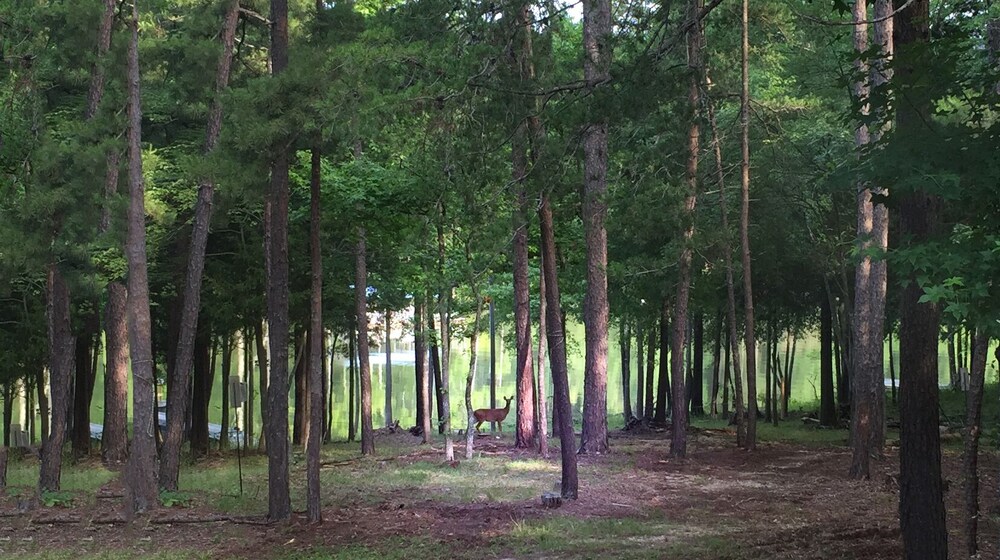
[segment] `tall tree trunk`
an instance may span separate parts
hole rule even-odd
[[[900,517],[904,554],[907,559],[947,559],[947,533],[943,495],[939,425],[939,395],[937,369],[937,352],[940,310],[936,304],[920,302],[923,292],[912,273],[902,295],[900,337],[900,370],[906,372],[906,382],[900,385]],[[910,7],[896,16],[894,40],[898,51],[907,51],[897,66],[897,75],[905,82],[914,78],[920,70],[911,52],[929,41],[929,0],[915,0]],[[899,203],[900,237],[912,243],[923,243],[935,234],[939,226],[942,201],[925,190],[914,190],[903,195]],[[918,79],[913,87],[908,88],[907,103],[900,104],[896,114],[899,137],[921,137],[932,107],[925,83]]]
[[[447,461],[454,461],[454,445],[452,437],[450,396],[449,392],[450,378],[450,342],[451,338],[450,323],[450,310],[452,287],[445,277],[445,266],[446,250],[443,224],[446,217],[445,205],[439,201],[438,208],[440,220],[436,228],[438,248],[438,274],[441,285],[441,291],[438,297],[438,308],[440,327],[441,352],[440,363],[441,375],[438,390],[444,415],[441,421],[445,439],[445,456]]]
[[[764,323],[764,330],[765,378],[765,393],[764,406],[765,410],[764,417],[765,422],[772,422],[772,386],[773,388],[772,378],[773,362],[772,357],[773,339],[770,332],[773,328],[773,323]]]
[[[258,439],[258,452],[266,452],[267,448],[268,432],[267,428],[270,414],[270,410],[266,404],[268,400],[268,373],[270,369],[268,350],[264,343],[265,322],[261,320],[257,325],[254,332],[258,367],[258,398],[260,405],[260,414],[262,421],[262,429]],[[253,417],[253,407],[249,408],[251,420]],[[287,383],[285,388],[287,398]]]
[[[978,495],[979,491],[978,462],[979,439],[981,430],[983,391],[989,342],[989,337],[981,327],[976,332],[971,351],[972,357],[969,385],[966,395],[966,416],[964,440],[963,467],[965,495],[965,533],[967,553],[970,558],[976,558],[978,551],[977,541],[979,510]]]
[[[385,373],[385,408],[384,412],[386,427],[391,427],[393,424],[392,401],[392,373],[391,350],[391,310],[387,309],[385,313],[385,356],[386,360]]]
[[[171,390],[167,396],[167,428],[165,433],[159,477],[159,483],[162,488],[173,491],[177,490],[181,446],[183,442],[184,420],[188,412],[188,390],[201,302],[201,288],[214,194],[214,181],[208,177],[200,181],[187,264],[179,333],[175,358],[176,362],[171,374],[172,378]],[[239,0],[229,0],[221,31],[222,50],[217,67],[215,85],[215,98],[212,104],[206,129],[206,139],[203,152],[208,155],[214,150],[220,135],[222,120],[221,94],[227,88],[239,15]],[[276,64],[276,73],[284,67]]]
[[[60,485],[62,451],[67,425],[67,414],[72,372],[74,368],[74,340],[71,332],[70,319],[70,296],[66,282],[56,263],[49,266],[47,286],[47,306],[48,334],[50,343],[49,360],[52,418],[49,436],[42,447],[39,480],[39,490],[44,491],[59,491]]]
[[[40,440],[43,445],[49,434],[49,409],[48,398],[46,394],[46,388],[45,369],[40,363],[34,368],[35,386],[40,418],[41,422],[40,427]]]
[[[538,413],[537,417],[538,429],[539,453],[544,458],[548,458],[549,454],[548,447],[548,421],[547,394],[548,390],[545,370],[547,359],[547,325],[548,301],[546,293],[545,277],[544,252],[540,250],[539,259],[539,312],[538,331],[539,335],[538,348]]]
[[[561,304],[556,261],[556,251],[552,212],[547,195],[543,195],[538,213],[541,233],[541,251],[546,293],[546,328],[554,396],[554,409],[558,409],[559,432],[561,455],[561,494],[563,498],[575,500],[578,496],[578,479],[577,458],[573,448],[575,440],[569,390],[565,343],[565,335],[561,314]]]
[[[145,231],[144,188],[141,143],[141,116],[140,76],[138,56],[138,2],[133,2],[129,25],[131,34],[128,49],[128,129],[129,197],[126,254],[128,258],[128,295],[127,312],[133,386],[133,434],[125,476],[126,511],[140,514],[157,506],[156,470],[155,411],[155,384],[151,346],[151,327]],[[54,411],[59,410],[53,398]]]
[[[421,297],[416,299],[414,319],[416,364],[419,369],[419,379],[418,386],[419,396],[418,401],[421,406],[418,415],[417,424],[421,429],[424,444],[432,443],[431,426],[432,407],[431,378],[427,356],[427,332],[424,326],[423,317],[426,307],[426,300]]]
[[[363,455],[373,455],[375,451],[372,418],[372,390],[370,373],[367,307],[367,264],[366,231],[362,226],[357,228],[355,279],[355,309],[358,338],[357,342],[359,359],[361,415],[361,449]]]
[[[522,113],[512,141],[512,164],[515,205],[512,213],[513,235],[512,241],[516,354],[517,419],[515,435],[515,447],[527,449],[534,444],[535,432],[532,350],[530,302],[530,283],[528,279],[528,234],[530,205],[527,190],[529,132],[530,106],[526,103],[521,103]],[[526,1],[517,5],[515,14],[516,38],[513,43],[511,63],[521,88],[530,88],[534,82],[534,67],[531,59],[532,53],[531,3]]]
[[[606,116],[598,114],[583,126],[584,175],[582,215],[586,248],[586,290],[584,304],[585,344],[584,391],[584,409],[580,453],[605,453],[609,450],[607,428],[607,375],[609,306],[607,292],[607,236],[605,226],[606,215],[608,122]],[[612,30],[610,0],[583,0],[583,13],[584,78],[588,88],[592,91],[610,80]]]
[[[323,346],[322,341],[324,337],[322,318],[323,274],[321,244],[321,157],[319,147],[314,147],[311,154],[310,211],[310,255],[311,273],[309,337],[311,341],[308,378],[309,400],[309,426],[306,450],[307,458],[307,516],[310,523],[318,523],[322,520],[321,509],[320,474],[320,453],[323,419],[325,408],[323,404]],[[317,9],[322,11],[322,1],[318,1]]]
[[[897,386],[895,366],[895,358],[893,348],[894,344],[893,339],[893,326],[891,321],[888,325],[888,344],[889,364],[889,368],[891,384],[891,402],[895,405],[897,402]]]
[[[271,179],[269,193],[271,234],[269,239],[270,263],[267,281],[267,310],[270,348],[269,352],[270,366],[267,396],[267,420],[265,424],[268,458],[268,520],[282,521],[290,518],[288,431],[288,341],[289,335],[288,312],[289,283],[288,272],[288,223],[290,147],[285,139],[280,139],[271,168]],[[271,55],[272,73],[276,76],[284,72],[288,64],[288,0],[271,0]]]
[[[757,400],[756,377],[756,342],[754,322],[754,314],[749,235],[749,210],[750,164],[749,141],[749,116],[750,106],[748,59],[749,54],[748,23],[748,8],[749,0],[742,0],[741,36],[742,34],[741,73],[742,78],[740,123],[741,127],[741,207],[740,230],[743,276],[745,320],[745,340],[748,402],[746,439],[745,443],[746,449],[753,451],[756,447]]]
[[[427,300],[428,309],[427,318],[428,332],[430,341],[429,356],[429,371],[430,379],[433,383],[437,416],[438,434],[444,434],[444,422],[445,412],[443,398],[441,393],[442,383],[442,375],[438,342],[438,337],[434,322],[434,314],[430,309],[432,298],[428,293]]]
[[[634,416],[631,404],[631,330],[629,321],[623,318],[620,323],[619,330],[619,340],[621,364],[623,407],[623,417],[624,425],[627,426]]]
[[[731,370],[730,366],[731,354],[731,350],[730,339],[728,330],[725,335],[726,339],[724,346],[724,364],[722,409],[723,417],[729,418],[729,393],[731,382]],[[742,422],[742,418],[740,418],[737,425]]]
[[[678,278],[676,299],[674,308],[671,354],[671,367],[673,402],[671,418],[671,456],[682,458],[686,456],[686,435],[688,416],[684,369],[684,350],[688,328],[688,311],[691,279],[692,243],[695,227],[695,210],[697,199],[697,171],[700,146],[700,124],[699,120],[701,80],[701,29],[698,17],[701,0],[688,0],[688,22],[691,27],[687,34],[687,53],[689,77],[689,108],[691,112],[688,128],[688,150],[686,172],[687,189],[682,212],[682,247],[678,262]]]
[[[726,323],[728,327],[726,348],[727,356],[726,372],[729,373],[728,361],[731,355],[733,368],[734,392],[738,446],[745,446],[747,442],[747,417],[744,413],[742,381],[738,349],[739,341],[736,319],[736,306],[731,247],[729,241],[728,211],[725,196],[724,170],[714,102],[710,99],[708,104],[709,122],[712,132],[712,142],[715,161],[715,174],[718,187],[721,218],[721,226],[723,234],[723,254],[726,279],[727,298]],[[756,421],[756,405],[754,404],[753,414]],[[726,397],[724,407],[729,405]],[[756,394],[752,392],[748,394],[752,397]]]
[[[670,342],[669,318],[670,314],[668,297],[664,296],[662,303],[659,330],[659,351],[660,355],[657,388],[656,407],[653,421],[659,424],[665,424],[667,419],[667,409],[671,407],[672,393],[670,379],[668,372],[670,364],[668,353]]]
[[[953,391],[958,391],[960,386],[960,380],[958,372],[958,364],[956,350],[956,331],[952,331],[948,333],[946,346],[948,357],[950,389]]]

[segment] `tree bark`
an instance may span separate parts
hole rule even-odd
[[[268,193],[271,235],[269,240],[270,260],[267,278],[267,310],[270,348],[269,353],[270,366],[267,396],[267,418],[264,431],[267,439],[268,471],[268,520],[282,521],[290,519],[288,431],[288,348],[289,329],[288,308],[289,289],[288,254],[288,228],[290,147],[285,139],[279,139],[271,169],[271,179]],[[288,67],[288,0],[271,0],[271,48],[270,55],[273,75],[279,76]]]
[[[718,401],[720,385],[720,376],[719,378],[722,341],[723,335],[723,325],[721,313],[717,314],[716,323],[717,328],[713,348],[713,356],[710,409],[710,414],[713,419],[719,417],[719,410]]]
[[[637,319],[636,324],[636,351],[637,355],[636,392],[636,396],[634,417],[640,419],[644,418],[645,414],[644,409],[644,382],[645,360],[645,343],[644,332],[642,329],[642,319]]]
[[[203,177],[199,186],[187,265],[185,285],[182,301],[181,319],[175,359],[176,363],[171,373],[173,380],[167,399],[167,428],[165,433],[159,481],[160,487],[176,492],[178,483],[180,452],[183,441],[184,423],[188,408],[188,389],[201,303],[201,288],[214,194],[214,180]],[[215,97],[210,110],[203,153],[207,155],[214,151],[220,135],[222,120],[221,94],[227,88],[239,15],[239,0],[229,0],[221,31],[222,49],[216,72]]]
[[[646,338],[647,356],[645,380],[644,413],[644,419],[647,423],[652,421],[655,412],[654,405],[654,380],[656,364],[657,333],[658,331],[662,340],[662,324],[654,319],[651,326],[648,330]],[[659,332],[656,326],[660,325]]]
[[[307,331],[297,328],[295,333],[293,346],[295,359],[293,371],[294,389],[294,408],[292,412],[292,446],[302,445],[307,413],[306,409],[307,389],[306,377],[307,361],[304,357],[308,354],[308,348]]]
[[[357,395],[356,384],[358,377],[356,370],[357,351],[356,347],[357,341],[357,332],[356,323],[352,325],[349,337],[349,366],[348,371],[349,387],[348,410],[347,410],[349,429],[348,430],[348,442],[356,441],[358,428],[355,421],[356,415],[355,415]]]
[[[78,460],[90,454],[90,401],[88,397],[92,394],[89,388],[93,382],[94,373],[91,367],[91,359],[94,342],[98,334],[96,325],[87,325],[77,336],[75,342],[75,375],[72,394],[73,401],[72,406],[73,418],[72,443],[72,452],[74,459]],[[88,323],[92,322],[88,319],[84,320]]]
[[[741,137],[741,210],[740,229],[742,262],[743,270],[745,338],[748,401],[746,438],[745,443],[746,449],[753,451],[756,447],[757,400],[756,377],[756,342],[754,320],[754,314],[749,234],[749,212],[750,164],[749,141],[749,116],[750,106],[748,59],[749,54],[748,23],[748,0],[742,0],[741,34],[742,38],[741,65],[741,111],[740,115]]]
[[[606,116],[599,115],[585,123],[583,133],[584,175],[582,213],[586,250],[586,290],[584,304],[585,344],[584,395],[583,427],[579,453],[605,453],[609,450],[607,428],[607,373],[609,308],[607,290],[607,236],[605,226],[607,211],[607,166],[608,124]],[[610,80],[612,27],[610,0],[583,0],[584,81],[591,92]]]
[[[441,376],[439,382],[438,390],[443,416],[441,421],[445,439],[445,456],[447,461],[454,461],[454,446],[451,423],[451,410],[449,389],[450,381],[450,342],[451,338],[450,323],[450,310],[452,291],[452,287],[445,274],[445,267],[446,249],[443,225],[446,215],[444,203],[439,201],[438,207],[440,220],[436,228],[438,248],[438,273],[441,284],[441,292],[438,297],[438,308],[440,327],[441,352],[440,361]]]
[[[693,371],[689,390],[691,398],[690,414],[697,416],[705,416],[703,391],[704,381],[703,377],[704,363],[704,323],[703,316],[700,312],[695,314],[695,321],[693,331],[693,358],[691,362]]]
[[[221,386],[222,398],[221,425],[219,445],[219,450],[222,451],[228,450],[230,445],[229,437],[232,422],[230,415],[231,404],[229,399],[230,393],[230,378],[232,374],[232,357],[234,337],[232,332],[228,332],[224,334],[222,341],[222,370],[221,374],[222,380]]]
[[[431,426],[432,395],[430,390],[431,378],[427,356],[427,334],[424,328],[423,319],[423,314],[426,308],[426,301],[422,298],[417,298],[414,319],[416,364],[420,371],[418,375],[419,379],[418,386],[421,409],[418,413],[417,425],[421,428],[423,439],[422,443],[427,444],[432,443]]]
[[[267,405],[268,399],[268,373],[270,369],[268,350],[264,343],[265,322],[261,319],[254,330],[258,368],[258,397],[260,405],[260,414],[262,421],[262,429],[258,439],[258,451],[264,453],[267,449],[268,429],[267,429],[270,412]],[[253,400],[252,396],[253,388],[249,388],[251,407],[248,409],[253,420]],[[285,388],[287,397],[287,382]],[[251,440],[254,433],[251,431]]]
[[[125,474],[126,510],[132,513],[142,513],[157,507],[155,424],[155,384],[151,343],[151,326],[146,247],[143,173],[141,142],[141,115],[140,76],[138,54],[138,2],[133,2],[129,25],[131,34],[128,49],[128,129],[129,197],[126,253],[128,260],[128,292],[127,313],[133,387],[133,435]]]
[[[472,389],[477,368],[478,352],[476,352],[479,329],[479,324],[481,320],[483,303],[478,288],[472,279],[471,284],[473,297],[476,302],[476,310],[470,336],[470,359],[465,390],[465,403],[467,415],[465,459],[472,459],[473,455],[476,430],[475,429],[476,422],[472,400]],[[471,266],[471,262],[467,263]]]
[[[193,386],[191,407],[190,448],[192,456],[196,457],[205,455],[208,451],[209,439],[208,427],[209,387],[210,377],[213,373],[210,367],[210,348],[211,340],[207,333],[199,332],[194,344],[193,379]]]
[[[357,342],[360,374],[361,428],[361,449],[363,455],[373,455],[375,451],[372,418],[372,392],[370,372],[367,308],[367,261],[366,232],[363,226],[357,228],[355,279],[355,309],[358,338]]]
[[[546,328],[554,395],[554,409],[558,410],[559,433],[561,454],[561,494],[564,499],[576,499],[578,495],[578,480],[577,457],[573,449],[575,440],[569,390],[564,331],[561,314],[561,304],[556,263],[556,251],[552,212],[547,195],[543,195],[538,211],[540,224],[542,261],[546,293]]]
[[[320,451],[323,432],[322,426],[325,408],[323,404],[323,329],[322,314],[323,276],[321,242],[321,156],[319,147],[314,147],[311,154],[310,209],[310,269],[311,273],[309,337],[311,341],[308,378],[309,400],[309,426],[306,451],[307,457],[307,517],[310,523],[321,523]],[[322,10],[322,1],[317,7]]]
[[[430,379],[433,383],[434,390],[432,394],[435,396],[436,409],[438,421],[438,433],[443,435],[444,431],[444,415],[445,417],[443,397],[441,393],[442,381],[442,375],[437,341],[438,337],[434,322],[434,314],[430,309],[431,296],[429,294],[427,298],[428,310],[427,316],[428,332],[430,341],[429,356],[429,371]]]

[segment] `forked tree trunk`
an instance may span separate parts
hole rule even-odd
[[[138,56],[138,2],[133,2],[130,23],[130,38],[128,49],[128,140],[129,186],[128,227],[126,245],[129,272],[127,313],[133,387],[133,434],[125,476],[126,510],[133,513],[143,513],[157,506],[156,468],[155,413],[155,384],[151,346],[151,325],[147,265],[145,226],[144,189],[141,143],[141,116],[140,76]]]
[[[558,417],[561,458],[561,496],[566,499],[576,499],[578,495],[578,480],[577,457],[574,448],[575,440],[569,391],[564,329],[561,314],[561,304],[556,262],[556,251],[552,212],[547,196],[543,194],[538,213],[541,233],[541,250],[546,293],[546,331],[548,344],[554,395],[554,409],[558,409]]]

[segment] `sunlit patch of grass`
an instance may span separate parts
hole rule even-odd
[[[238,459],[233,455],[226,457],[222,463],[184,465],[179,475],[179,490],[191,495],[195,503],[200,502],[218,509],[223,512],[242,514],[254,514],[266,511],[267,501],[267,458],[256,454]],[[240,494],[240,463],[242,463],[243,481],[243,495]]]
[[[76,503],[89,502],[100,488],[115,478],[117,473],[92,462],[73,464],[64,459],[61,472],[60,483],[61,492],[75,494]],[[38,488],[39,470],[39,464],[37,460],[31,460],[12,461],[8,464],[7,483],[7,495],[23,495],[34,492]]]

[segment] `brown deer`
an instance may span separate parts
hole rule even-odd
[[[500,409],[478,409],[473,412],[474,417],[477,422],[475,428],[478,433],[481,425],[486,422],[496,422],[502,433],[502,422],[508,415],[513,397],[505,397],[506,404],[504,408]]]

